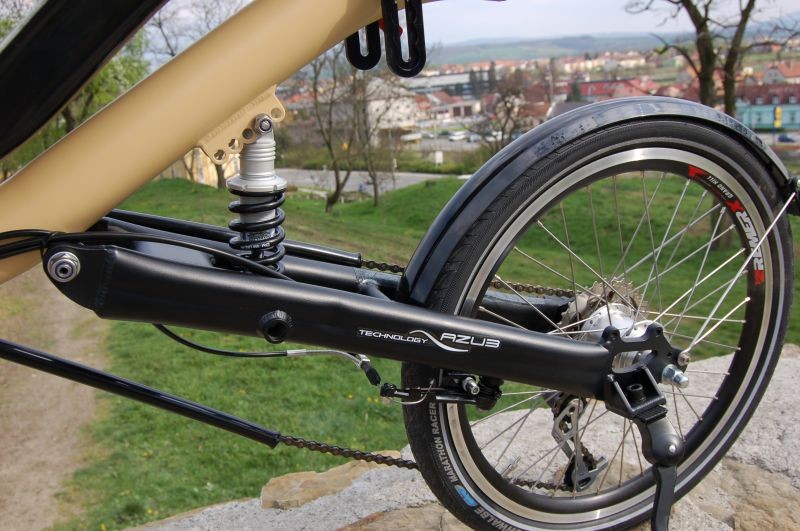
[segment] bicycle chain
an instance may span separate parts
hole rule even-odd
[[[329,454],[357,460],[408,469],[418,469],[417,463],[413,461],[377,453],[353,449],[287,435],[280,435],[279,440],[285,445],[316,452]],[[502,283],[498,281],[493,281],[491,286],[497,289],[510,289],[522,292],[555,296],[571,296],[572,291],[535,285],[515,283]],[[365,260],[361,263],[364,268],[400,274],[404,272],[405,268],[397,264]],[[517,480],[516,485],[543,488],[551,490],[571,490],[564,484],[557,486],[552,483]]]
[[[348,458],[390,466],[396,466],[400,468],[413,469],[418,469],[418,465],[413,461],[375,453],[346,448],[292,436],[284,435],[280,435],[279,439],[281,443],[291,446],[316,452],[325,453]]]
[[[491,282],[491,287],[495,289],[503,289],[525,293],[564,297],[572,297],[575,293],[571,290],[538,285],[509,282],[495,280]],[[401,265],[384,262],[379,262],[372,260],[363,260],[362,267],[369,269],[378,270],[384,272],[403,273],[405,268]]]

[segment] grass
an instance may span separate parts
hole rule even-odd
[[[346,462],[341,458],[280,446],[273,450],[248,440],[138,403],[104,394],[102,407],[110,413],[93,427],[93,437],[109,452],[78,472],[69,490],[88,498],[88,510],[83,519],[66,524],[64,528],[122,528],[169,516],[192,508],[238,498],[254,497],[270,478],[302,470],[323,470]],[[400,406],[383,404],[362,373],[347,362],[334,358],[279,359],[269,360],[223,359],[189,350],[170,341],[149,325],[119,322],[112,325],[108,347],[111,372],[212,406],[292,435],[360,449],[376,450],[401,449],[406,443]],[[339,205],[333,216],[324,215],[321,202],[295,197],[286,202],[288,237],[358,250],[368,249],[370,259],[405,263],[431,220],[462,182],[452,179],[444,179],[388,194],[382,206],[376,210],[368,202]],[[228,193],[177,179],[153,182],[123,204],[123,208],[218,224],[227,223]],[[257,339],[221,336],[206,332],[182,331],[193,340],[230,349],[265,350],[268,344]],[[384,380],[399,384],[399,363],[373,359]]]
[[[283,447],[271,450],[251,441],[132,402],[103,394],[103,407],[110,413],[92,429],[94,437],[108,452],[76,475],[71,490],[88,494],[88,511],[82,520],[66,524],[65,528],[124,528],[217,502],[253,496],[272,477],[299,470],[323,470],[344,462],[339,458]],[[344,361],[324,358],[262,360],[220,359],[175,345],[146,324],[114,323],[109,341],[110,371],[195,400],[290,434],[352,447],[375,450],[400,449],[405,443],[400,407],[382,404],[362,374]],[[365,202],[338,205],[333,216],[324,214],[320,201],[294,196],[285,204],[287,237],[360,251],[373,260],[405,263],[437,212],[462,183],[454,179],[442,179],[387,193],[378,209]],[[225,224],[231,215],[225,209],[230,199],[226,192],[176,179],[151,183],[127,201],[122,208],[218,224]],[[594,206],[601,239],[613,262],[620,261],[619,243],[607,235],[616,234],[614,209],[609,206],[613,191],[597,184],[590,202],[587,194],[577,194],[565,203],[566,232],[560,211],[551,211],[541,219],[557,238],[566,239],[596,269],[602,265],[593,258],[596,243],[588,214]],[[543,270],[536,270],[520,253],[511,253],[500,274],[506,279],[568,288],[572,287]],[[618,180],[621,217],[638,221],[642,213],[642,194],[653,194],[657,176],[648,176],[644,193],[638,177]],[[543,233],[523,238],[518,247],[564,272],[570,268],[569,261],[550,237]],[[653,234],[663,234],[682,189],[682,184],[667,179],[658,192],[665,205],[652,212]],[[259,340],[218,336],[207,332],[183,331],[193,340],[232,349],[259,350],[267,346]],[[707,239],[711,226],[707,221],[688,233],[681,248],[691,250]],[[698,257],[673,270],[676,285],[691,285]],[[385,381],[399,383],[398,363],[374,360]],[[788,341],[800,341],[800,310],[794,305]],[[719,264],[730,253],[724,248],[710,252],[709,267]],[[644,256],[651,243],[640,237],[629,256]],[[648,267],[630,273],[630,281],[636,285],[648,280]],[[686,203],[674,223],[691,220],[693,204]],[[661,297],[670,301],[679,295],[677,288],[665,287]],[[579,272],[578,281],[590,287],[594,279]],[[791,219],[795,230],[800,230],[797,219]]]

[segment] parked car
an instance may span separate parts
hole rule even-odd
[[[411,133],[405,134],[400,137],[401,141],[405,143],[417,143],[421,141],[423,137],[422,133],[416,132],[418,133]]]
[[[784,133],[785,134],[780,134],[778,137],[778,142],[787,143],[792,143],[796,142],[796,139],[788,134]]]
[[[449,140],[454,142],[457,141],[462,141],[467,139],[467,132],[465,131],[455,131],[450,134],[448,138],[449,138]]]

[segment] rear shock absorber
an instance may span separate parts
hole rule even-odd
[[[243,255],[260,263],[282,271],[281,261],[286,252],[281,243],[286,235],[281,225],[285,218],[285,212],[280,207],[285,199],[286,181],[275,173],[276,144],[274,139],[273,122],[267,114],[260,114],[254,119],[252,130],[257,137],[253,142],[244,146],[240,156],[240,173],[227,181],[228,191],[239,198],[229,204],[229,210],[239,216],[229,223],[230,230],[240,233],[229,241],[230,246],[239,251],[244,251]]]

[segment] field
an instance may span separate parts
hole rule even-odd
[[[270,478],[298,470],[323,470],[344,462],[339,458],[283,447],[271,450],[250,441],[125,400],[103,395],[103,418],[94,426],[92,436],[105,453],[76,475],[67,494],[89,508],[84,518],[63,527],[99,529],[123,528],[222,501],[255,496]],[[110,371],[230,412],[288,434],[368,450],[398,449],[406,445],[399,406],[383,404],[362,374],[344,361],[320,358],[263,360],[221,359],[180,347],[146,324],[113,323],[109,345]],[[320,201],[293,195],[286,203],[288,237],[362,252],[371,260],[405,263],[438,211],[459,187],[462,181],[444,178],[387,194],[378,209],[365,202],[338,205],[332,217],[324,214]],[[154,181],[126,202],[122,208],[224,225],[230,216],[225,207],[231,198],[226,192],[177,180]],[[587,215],[595,200],[608,199],[610,191],[599,188],[566,203],[564,216],[572,246],[591,257],[597,241]],[[545,233],[521,240],[518,248],[565,272],[570,262]],[[619,180],[618,198],[625,218],[641,216],[642,182],[633,177]],[[261,350],[268,346],[262,341],[183,331],[194,341],[232,349]],[[499,273],[512,281],[531,267],[522,253],[515,254]],[[597,209],[595,225],[616,235],[614,208]],[[687,252],[701,243],[711,229],[710,220],[690,233],[682,244]],[[399,383],[398,363],[376,360],[375,364],[385,381]],[[542,221],[560,240],[565,238],[561,212],[549,212]],[[654,210],[652,228],[656,235],[664,232],[670,213]],[[560,280],[542,271],[518,280],[551,284]],[[676,183],[665,181],[661,193],[677,198],[682,190]],[[647,282],[650,271],[646,267],[630,275],[632,284]],[[640,237],[641,246],[630,249],[630,256],[644,256],[651,243]],[[798,342],[798,312],[795,308],[789,340]],[[724,261],[724,247],[709,257],[709,268]],[[623,255],[619,242],[614,242],[609,256],[619,263]],[[645,194],[651,194],[659,176],[648,176]],[[687,202],[678,217],[690,219],[693,206]],[[666,288],[658,294],[666,300],[678,296]],[[577,277],[579,284],[592,285],[591,277]],[[606,244],[609,237],[601,231],[599,238]],[[669,274],[681,276],[680,266]],[[562,278],[560,287],[571,288]]]

